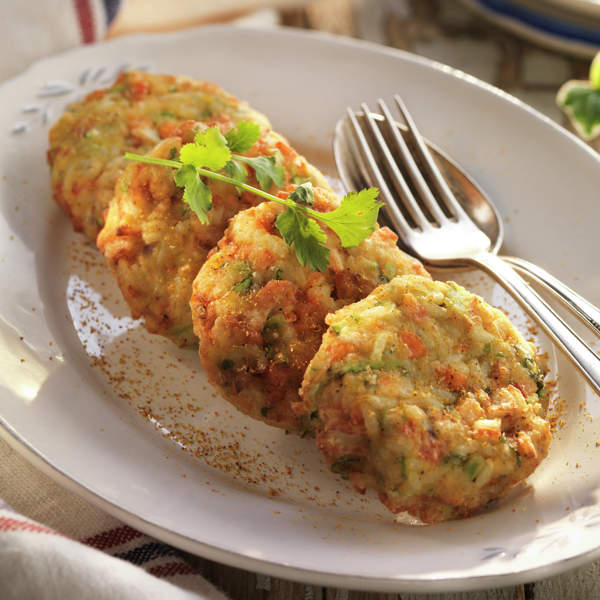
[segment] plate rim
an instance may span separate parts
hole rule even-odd
[[[490,6],[483,0],[461,0],[462,3],[484,18],[528,40],[554,50],[558,49],[572,55],[585,58],[592,58],[598,50],[598,46],[590,42],[559,34],[526,22],[514,15],[502,12]]]
[[[310,584],[368,591],[391,592],[454,592],[486,589],[528,582],[559,574],[600,557],[600,541],[596,548],[580,554],[530,569],[525,568],[511,573],[429,578],[379,577],[340,574],[303,568],[252,557],[193,539],[147,520],[109,500],[64,472],[19,433],[0,415],[0,437],[29,462],[61,485],[114,516],[145,533],[180,548],[230,566]],[[519,107],[537,120],[541,121],[592,157],[600,168],[600,156],[581,140],[545,115],[509,94],[460,70],[421,56],[375,43],[322,32],[307,31],[281,27],[272,29],[226,25],[208,25],[164,34],[136,34],[105,40],[95,45],[72,48],[35,62],[22,72],[0,84],[0,94],[9,86],[19,81],[41,65],[72,54],[97,51],[99,46],[112,45],[133,40],[148,41],[194,37],[208,31],[237,31],[241,29],[263,35],[302,37],[312,37],[351,47],[357,47],[422,65],[456,77],[477,88],[484,89],[498,97]]]
[[[204,543],[155,524],[113,503],[74,479],[53,464],[31,444],[25,440],[0,418],[0,438],[7,442],[12,449],[55,482],[116,518],[146,534],[168,544],[210,560],[216,561],[231,567],[244,569],[255,573],[289,580],[305,584],[356,590],[368,592],[397,593],[403,592],[416,593],[447,593],[486,590],[538,581],[547,577],[555,576],[588,563],[600,557],[600,542],[596,549],[552,563],[531,569],[524,569],[506,574],[477,575],[466,577],[448,577],[432,579],[352,576],[291,566],[286,564],[255,558]],[[506,582],[507,576],[511,579],[510,584]]]
[[[0,94],[8,86],[18,82],[41,65],[74,54],[93,52],[97,49],[133,40],[148,41],[175,38],[193,37],[207,31],[243,31],[266,35],[281,35],[294,37],[311,37],[340,45],[363,48],[372,52],[397,57],[403,60],[425,66],[458,78],[477,88],[485,90],[519,107],[539,121],[551,126],[555,131],[578,145],[600,164],[600,154],[593,149],[576,135],[533,107],[511,94],[462,70],[439,61],[404,50],[365,40],[317,30],[304,30],[289,26],[265,27],[247,25],[207,24],[182,30],[159,33],[137,33],[101,40],[95,43],[66,49],[35,61],[22,71],[0,83]],[[479,0],[460,0],[472,5]]]
[[[600,17],[600,2],[591,0],[541,0],[544,4],[562,9],[578,16],[592,16],[597,18]]]

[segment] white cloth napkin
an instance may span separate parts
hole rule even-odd
[[[225,596],[210,584],[184,560],[178,551],[135,530],[60,487],[29,464],[0,439],[0,599],[5,600],[63,600],[173,599],[227,600]],[[17,74],[35,60],[76,45],[93,42],[103,37],[122,0],[0,0],[0,41],[3,57],[0,63],[0,81]]]
[[[28,463],[0,438],[0,599],[7,600],[43,599],[48,600],[118,600],[123,599],[226,600],[225,596],[208,582],[180,556],[177,550],[145,535],[110,516],[55,483]]]
[[[0,61],[0,81],[19,73],[35,60],[83,43],[91,43],[103,38],[110,23],[117,13],[121,0],[1,0],[0,5],[0,43],[3,57]]]

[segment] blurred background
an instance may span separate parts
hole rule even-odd
[[[163,33],[215,23],[228,23],[258,27],[287,26],[320,31],[367,40],[418,54],[452,66],[503,89],[536,108],[553,120],[570,128],[569,122],[556,104],[557,90],[568,80],[587,80],[592,57],[600,50],[600,0],[168,0],[54,0],[11,2],[4,0],[0,2],[0,38],[5,58],[0,64],[0,82],[19,73],[36,60],[76,46],[134,33]],[[600,91],[594,93],[595,108],[588,114],[600,127]],[[600,136],[590,143],[600,150]],[[600,76],[594,87],[600,88]]]
[[[600,2],[596,0],[532,0],[504,2],[497,0],[314,0],[309,2],[296,0],[170,0],[126,0],[107,34],[111,37],[137,32],[160,32],[218,22],[230,22],[268,27],[283,25],[323,31],[367,40],[410,51],[455,67],[501,88],[533,106],[557,122],[568,125],[555,101],[556,91],[568,79],[587,79],[590,59],[600,47]]]

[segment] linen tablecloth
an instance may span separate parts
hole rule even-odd
[[[32,466],[4,441],[0,440],[0,599],[5,600],[25,600],[42,598],[46,600],[101,600],[171,598],[178,600],[225,600],[225,596],[210,584],[171,547],[147,536],[116,519],[60,486]]]

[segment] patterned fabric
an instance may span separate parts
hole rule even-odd
[[[121,4],[120,0],[72,0],[79,26],[81,41],[83,43],[91,43],[102,38],[106,32],[106,30],[116,15]]]
[[[172,598],[176,600],[225,600],[225,596],[210,584],[186,562],[175,548],[154,539],[106,514],[85,501],[60,487],[30,465],[0,439],[0,577],[3,600],[43,597],[48,600],[66,600],[84,597],[91,600],[114,600],[120,598]]]

